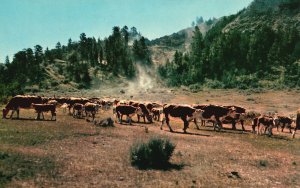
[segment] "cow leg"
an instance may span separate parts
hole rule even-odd
[[[55,119],[54,118],[54,116],[56,121],[56,112],[52,111],[51,112],[51,117],[52,115],[51,120]]]
[[[285,127],[285,123],[283,123],[281,127],[283,129],[280,131],[284,132],[283,131]]]
[[[165,116],[166,123],[169,128],[170,132],[174,132],[173,131],[169,123],[170,119],[169,121],[169,118],[167,113]],[[162,130],[162,125],[161,128]],[[163,126],[163,123],[162,124]]]
[[[240,121],[242,128],[242,130],[245,131],[244,124],[244,120],[242,120]]]
[[[183,130],[185,134],[186,132],[187,127],[188,128],[189,123],[186,118],[187,117],[181,117],[181,118],[184,123],[184,127]]]
[[[143,115],[144,123],[146,123],[146,119],[145,115]]]
[[[138,119],[138,124],[140,121],[140,115],[137,115]]]
[[[119,112],[116,112],[116,116],[120,124],[122,124],[121,116]]]
[[[157,121],[160,121],[160,114],[158,114],[157,117]]]
[[[253,121],[252,130],[254,134],[255,132],[255,128],[257,124],[258,119],[256,117]]]
[[[268,131],[268,136],[272,136],[273,135],[272,132],[272,127],[273,129],[272,125],[270,125],[267,127]]]
[[[164,123],[166,120],[165,116],[162,120],[161,127],[160,128],[162,131],[162,128],[164,124]]]
[[[11,120],[13,116],[13,115],[15,111],[16,110],[12,110],[10,117]]]
[[[95,117],[95,113],[92,112],[92,121],[94,121]]]
[[[218,130],[219,132],[222,128],[222,122],[218,119],[220,118],[216,118],[216,123],[214,125],[214,131],[215,129],[217,124],[218,128]]]
[[[292,133],[291,128],[291,124],[287,125],[289,126],[289,132]]]
[[[232,123],[232,130],[236,130],[236,122],[234,120]]]
[[[121,114],[120,119],[120,124],[122,124],[123,120],[122,121],[123,117],[123,114]]]
[[[257,133],[259,136],[260,132],[260,121],[257,125]]]
[[[295,126],[294,130],[292,134],[292,138],[295,138],[295,135],[298,128],[296,124],[296,128]]]
[[[201,126],[205,126],[205,120],[201,120]]]
[[[194,124],[195,124],[197,129],[200,130],[199,126],[198,126],[196,118],[194,118]]]
[[[19,111],[20,111],[18,107],[17,112],[17,119],[19,119]]]
[[[44,120],[45,119],[44,116],[43,112],[41,112],[43,119]]]
[[[270,129],[268,128],[270,127],[266,126],[265,125],[264,134],[266,134],[266,131]]]

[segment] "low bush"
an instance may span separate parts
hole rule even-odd
[[[155,137],[150,139],[147,143],[139,142],[135,143],[130,149],[130,154],[131,164],[140,168],[164,168],[169,165],[169,160],[172,155],[175,148],[175,145],[167,138],[159,138]]]

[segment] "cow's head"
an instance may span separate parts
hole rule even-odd
[[[153,119],[153,115],[151,114],[147,114],[149,115],[146,115],[147,120],[151,123],[153,122],[152,119]]]
[[[233,118],[237,117],[236,116],[236,108],[235,107],[231,107],[230,109],[229,107],[228,116],[229,116]]]
[[[135,112],[137,113],[135,114],[142,116],[143,114],[143,112],[141,108],[139,107],[137,107]]]
[[[9,111],[9,110],[5,108],[1,111],[3,112],[3,117],[1,118],[5,119]]]
[[[192,119],[196,119],[201,118],[204,111],[205,110],[197,109],[193,112],[192,117]]]
[[[100,107],[99,103],[98,105],[97,103],[95,106],[95,111],[98,112]]]

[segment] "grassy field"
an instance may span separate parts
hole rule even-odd
[[[287,129],[282,133],[274,130],[274,137],[258,136],[250,133],[250,121],[246,126],[247,131],[243,133],[239,130],[234,131],[229,129],[231,125],[225,125],[225,129],[220,132],[214,132],[212,126],[202,127],[198,130],[191,123],[187,134],[183,134],[181,119],[171,119],[171,124],[176,133],[170,133],[166,125],[160,130],[160,123],[156,122],[152,124],[135,123],[131,126],[117,124],[113,127],[97,127],[83,119],[75,119],[58,109],[57,121],[34,121],[35,113],[31,110],[21,110],[20,114],[21,120],[0,119],[0,187],[300,187],[300,131],[293,140]],[[255,109],[260,112],[277,111],[286,115],[295,113],[300,103],[300,94],[296,91],[281,91],[260,93],[216,90],[197,93],[189,93],[185,91],[170,93],[167,102],[174,103],[198,103],[234,104],[243,106],[251,110]],[[146,140],[155,136],[168,137],[176,146],[175,151],[171,159],[172,166],[164,170],[151,169],[141,170],[131,166],[129,158],[130,146],[137,141]],[[106,112],[102,111],[97,115],[97,119],[113,116],[111,110]],[[160,100],[156,97],[144,96],[139,100]],[[50,113],[45,117],[50,120]],[[149,132],[144,131],[146,126]],[[238,124],[237,129],[241,128]]]

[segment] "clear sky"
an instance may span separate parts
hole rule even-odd
[[[241,9],[248,6],[252,0],[0,0],[0,62],[3,62],[7,54],[12,61],[13,54],[25,48],[33,48],[34,45],[39,44],[45,49],[46,47],[53,48],[58,41],[66,45],[69,38],[78,42],[80,33],[85,33],[89,37],[101,38],[102,39],[110,35],[113,26],[118,26],[122,27],[126,25],[130,28],[134,25],[143,36],[152,39],[171,34],[185,28],[190,26],[197,16],[202,16],[206,20],[212,17],[220,18],[219,17],[237,13]]]

